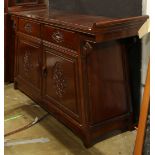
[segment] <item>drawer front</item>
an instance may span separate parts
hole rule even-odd
[[[38,23],[23,19],[19,19],[19,31],[33,36],[40,37],[40,24]]]
[[[73,32],[65,30],[59,28],[55,28],[50,26],[45,25],[43,29],[43,40],[45,40],[59,45],[62,46],[72,49],[76,50],[78,47],[78,41],[77,37],[78,38],[75,32]]]

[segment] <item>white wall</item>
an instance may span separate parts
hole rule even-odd
[[[150,34],[148,34],[144,36],[142,40],[142,61],[141,76],[141,81],[142,85],[146,84],[145,83],[146,76],[147,72],[148,62],[149,62],[150,50]],[[149,2],[151,1],[147,0],[143,0],[142,11],[143,15],[149,15],[150,13],[150,4]],[[142,86],[142,93],[141,93],[143,96],[143,91],[144,87]]]
[[[145,14],[149,15],[150,13],[150,1],[148,0],[143,0],[142,4],[143,2],[142,7],[142,12],[145,16]]]

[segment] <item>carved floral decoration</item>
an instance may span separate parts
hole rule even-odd
[[[67,84],[66,80],[64,76],[62,64],[60,62],[56,62],[52,69],[53,71],[53,77],[52,78],[54,82],[54,84],[56,88],[56,92],[57,96],[61,98],[61,96],[62,98],[65,92],[65,89]]]
[[[27,72],[27,74],[31,71],[32,67],[31,60],[30,60],[32,56],[31,51],[30,50],[26,50],[26,51],[23,58],[24,60],[23,59],[24,66],[24,70],[26,74]]]

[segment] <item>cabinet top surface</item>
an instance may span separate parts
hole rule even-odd
[[[102,32],[102,33],[105,32],[107,33],[108,31],[115,30],[115,31],[119,29],[119,30],[123,28],[133,27],[138,26],[136,27],[141,27],[141,25],[145,22],[148,17],[149,16],[139,16],[135,17],[123,18],[117,19],[119,18],[113,18],[101,16],[94,16],[86,15],[74,14],[60,11],[56,10],[50,11],[46,9],[41,9],[43,10],[28,11],[14,12],[11,14],[26,18],[34,19],[38,21],[43,22],[60,27],[67,29],[71,29],[71,30],[83,32],[87,33],[94,34]]]

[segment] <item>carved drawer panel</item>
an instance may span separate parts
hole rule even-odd
[[[38,23],[23,19],[19,19],[19,31],[33,36],[40,37],[40,24]]]
[[[68,47],[66,48],[75,49],[75,51],[78,47],[78,41],[77,37],[78,38],[76,34],[76,32],[72,32],[70,31],[64,30],[57,28],[55,28],[51,26],[45,25],[43,29],[43,39],[50,42],[57,44],[61,46]]]

